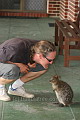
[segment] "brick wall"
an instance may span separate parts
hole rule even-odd
[[[0,16],[4,16],[13,17],[48,17],[48,14],[46,13],[36,13],[32,12],[34,13],[30,12],[32,13],[28,12],[30,13],[24,12],[9,12],[1,11],[0,14]]]
[[[58,17],[59,15],[60,19],[69,19],[73,21],[75,21],[77,17],[78,10],[77,9],[79,4],[79,0],[47,0],[47,12],[50,17]]]
[[[69,19],[73,21],[75,21],[77,17],[78,10],[77,7],[78,9],[79,0],[61,0],[60,5],[60,19]]]
[[[60,3],[60,19],[66,19],[68,14],[68,0],[61,0]]]
[[[58,17],[59,16],[60,4],[60,0],[47,0],[47,12],[50,17]]]
[[[70,20],[75,21],[77,17],[78,10],[77,7],[78,9],[78,4],[79,0],[69,0],[69,6],[68,19],[72,19]]]

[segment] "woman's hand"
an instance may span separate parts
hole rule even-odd
[[[30,68],[35,68],[36,67],[36,63],[30,64],[29,62],[28,65]]]
[[[26,65],[22,63],[14,63],[20,68],[20,72],[24,73],[28,73],[30,67],[31,68],[35,68],[36,67],[36,63],[30,64],[29,62],[28,65]]]
[[[23,73],[28,73],[29,67],[26,65],[22,63],[14,63],[20,68],[20,72]]]

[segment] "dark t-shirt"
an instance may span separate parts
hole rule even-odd
[[[31,40],[23,38],[15,38],[8,40],[1,44],[0,47],[0,61],[4,63],[4,62],[9,61],[16,63],[21,63],[26,64],[30,62],[30,50],[31,46],[32,46],[37,42],[39,41],[35,40]],[[38,63],[35,69],[34,67],[31,71],[37,72],[38,71],[44,70],[43,66],[39,64]]]
[[[4,62],[9,61],[16,63],[24,63],[25,64],[29,63],[30,50],[31,46],[35,44],[37,41],[35,40],[31,40],[23,38],[15,38],[8,40],[1,44],[0,47],[0,61]]]

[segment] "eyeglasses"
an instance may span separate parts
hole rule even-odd
[[[48,59],[45,55],[45,57],[48,61],[49,62],[53,62],[55,60],[53,59]]]

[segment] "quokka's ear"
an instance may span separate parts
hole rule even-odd
[[[62,77],[61,76],[55,75],[53,76],[52,76],[50,80],[58,80]]]
[[[55,75],[52,77],[57,79],[58,77],[58,75]]]
[[[52,79],[56,79],[58,80],[62,77],[57,75],[56,75],[52,77],[54,78]]]

